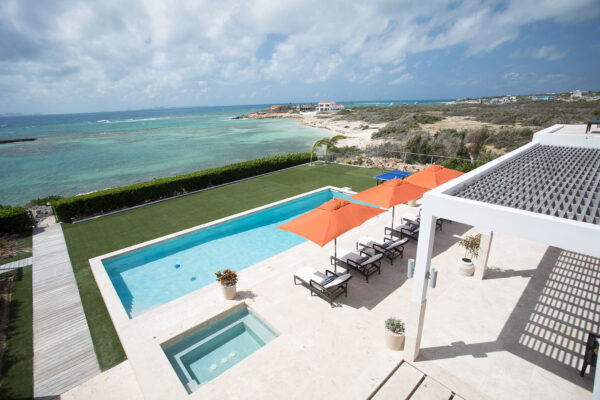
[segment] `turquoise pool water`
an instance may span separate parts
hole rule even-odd
[[[215,378],[244,359],[278,336],[258,318],[244,306],[242,309],[224,318],[164,349],[165,353],[176,373],[188,392],[191,393],[203,384]]]
[[[239,271],[268,258],[302,243],[305,239],[292,233],[276,229],[279,225],[315,208],[334,197],[349,198],[345,194],[336,191],[326,190],[263,211],[220,224],[140,250],[103,261],[105,268],[122,303],[130,318],[137,316],[155,307],[168,302],[214,282],[216,270],[228,268]]]

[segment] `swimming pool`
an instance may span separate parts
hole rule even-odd
[[[272,330],[252,312],[245,306],[240,309],[193,333],[187,333],[184,338],[164,348],[164,352],[180,380],[189,394],[203,384],[217,377],[277,337],[276,333]]]
[[[169,240],[123,255],[103,260],[104,267],[129,318],[133,318],[153,308],[171,301],[193,291],[215,282],[214,272],[220,269],[228,268],[239,271],[302,243],[305,239],[292,233],[276,229],[280,225],[312,209],[333,198],[342,198],[349,199],[349,195],[339,191],[327,189],[298,199]]]

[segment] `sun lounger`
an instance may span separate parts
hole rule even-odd
[[[338,248],[337,252],[343,256],[336,258],[332,255],[331,259],[332,265],[335,264],[339,265],[347,269],[353,269],[365,276],[367,282],[370,275],[374,274],[376,272],[381,273],[381,259],[383,258],[383,254],[379,253],[372,255],[360,250],[359,254],[342,248]]]
[[[403,259],[404,244],[408,243],[408,238],[393,240],[392,237],[385,237],[383,241],[378,241],[375,239],[368,237],[361,237],[357,243],[357,250],[362,250],[370,255],[373,255],[377,253],[381,253],[393,263],[395,259],[399,256]]]
[[[384,230],[384,234],[386,237],[404,239],[402,238],[408,237],[418,241],[418,234],[421,226],[417,223],[409,222],[405,222],[404,224],[393,228],[386,226]]]
[[[294,273],[294,284],[298,284],[299,281],[310,289],[311,296],[313,295],[317,295],[329,301],[332,306],[333,304],[333,300],[343,294],[347,295],[347,285],[352,276],[349,274],[337,274],[329,270],[324,274],[310,267],[304,267]]]

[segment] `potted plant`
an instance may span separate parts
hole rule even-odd
[[[401,319],[393,318],[389,318],[385,321],[385,325],[386,343],[387,347],[392,350],[399,350],[402,348],[404,341],[405,326]]]
[[[236,293],[237,273],[230,269],[219,270],[219,271],[215,273],[217,279],[221,284],[221,288],[225,299],[230,300],[234,299],[236,297]]]
[[[470,235],[463,238],[458,245],[465,248],[465,256],[457,263],[457,267],[460,274],[466,276],[472,276],[475,270],[474,265],[472,259],[477,258],[479,254],[481,238],[481,234],[475,235]]]

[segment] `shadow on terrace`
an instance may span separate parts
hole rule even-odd
[[[420,354],[421,360],[437,360],[459,356],[470,355],[475,358],[487,357],[490,352],[507,351],[584,388],[591,390],[593,386],[593,371],[580,378],[579,372],[582,366],[588,332],[598,332],[600,328],[600,260],[595,258],[555,248],[549,247],[536,269],[523,271],[491,269],[488,279],[499,279],[516,276],[531,277],[530,281],[499,335],[496,341],[470,344],[462,342],[454,342],[449,346],[432,347],[422,349]]]

